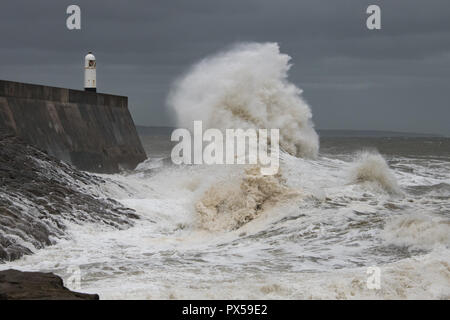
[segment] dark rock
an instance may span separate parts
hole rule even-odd
[[[63,280],[59,277],[51,273],[31,272],[22,272],[17,270],[9,269],[10,270],[0,271],[0,300],[99,300],[99,296],[96,294],[90,294],[74,292],[64,287]]]
[[[23,255],[32,253],[32,247],[39,249],[55,243],[55,238],[66,238],[65,226],[68,221],[80,224],[86,222],[100,223],[116,228],[122,229],[133,225],[133,219],[139,218],[133,210],[123,207],[119,202],[108,199],[95,191],[97,186],[104,184],[105,180],[81,171],[25,143],[22,139],[6,134],[2,136],[0,131],[0,263],[19,258]]]

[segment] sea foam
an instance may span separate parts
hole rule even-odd
[[[289,55],[281,54],[277,43],[247,43],[235,45],[228,50],[206,58],[195,65],[175,83],[168,99],[168,105],[174,112],[177,118],[178,127],[191,128],[194,120],[202,120],[204,128],[231,129],[280,129],[280,147],[290,154],[303,157],[316,157],[319,147],[318,136],[313,127],[311,110],[301,96],[302,91],[288,80],[288,72],[291,67]]]

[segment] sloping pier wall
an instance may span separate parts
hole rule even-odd
[[[11,133],[20,137],[28,143],[46,151],[51,155],[66,162],[70,163],[82,170],[101,173],[114,173],[119,171],[121,167],[127,169],[132,169],[146,158],[145,152],[140,141],[133,121],[128,109],[128,97],[91,92],[0,80],[0,131]]]

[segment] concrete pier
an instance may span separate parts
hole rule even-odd
[[[0,131],[9,132],[20,137],[30,144],[46,151],[51,155],[66,162],[70,163],[82,170],[101,173],[111,173],[118,172],[121,168],[132,169],[147,157],[140,141],[134,124],[128,109],[128,97],[91,92],[0,80]]]

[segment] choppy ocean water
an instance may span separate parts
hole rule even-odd
[[[99,293],[102,298],[144,299],[239,298],[299,299],[318,298],[346,299],[363,298],[423,298],[446,299],[450,298],[450,138],[349,138],[322,137],[319,157],[310,160],[284,155],[281,164],[282,178],[273,180],[250,180],[244,166],[174,166],[170,160],[171,144],[167,136],[141,136],[150,158],[133,172],[101,176],[107,181],[95,191],[119,201],[126,206],[135,209],[140,218],[131,229],[117,230],[98,224],[69,224],[70,238],[0,267],[54,272],[68,280],[74,268],[79,268],[81,277],[81,291]],[[275,194],[256,211],[248,208],[239,196],[245,186],[245,198],[260,201],[254,193],[260,190]],[[367,288],[368,266],[380,269],[380,289]]]

